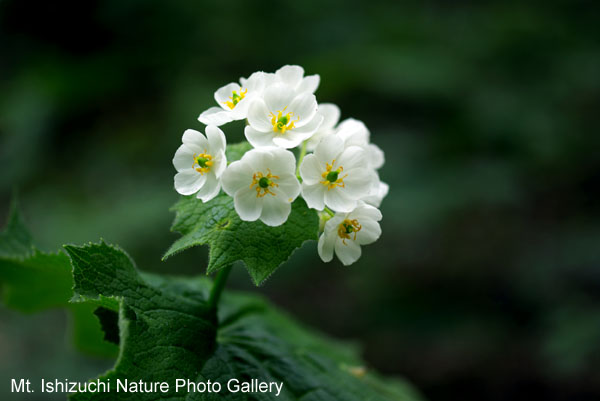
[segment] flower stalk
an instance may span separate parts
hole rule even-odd
[[[208,304],[211,309],[216,309],[225,286],[229,275],[232,268],[232,264],[222,269],[218,272],[212,286],[208,300]]]

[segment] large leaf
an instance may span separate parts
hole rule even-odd
[[[184,197],[172,208],[177,214],[171,229],[184,235],[175,242],[165,254],[164,259],[191,247],[199,245],[209,245],[209,261],[207,272],[210,273],[225,267],[237,261],[244,262],[255,284],[259,285],[267,278],[301,246],[306,240],[317,240],[319,222],[317,213],[307,207],[305,201],[299,198],[292,204],[292,210],[288,219],[282,226],[270,227],[259,221],[251,222],[242,221],[235,211],[232,198],[223,193],[206,204],[192,196]],[[228,146],[228,154],[232,159],[239,158],[248,147],[243,143]]]
[[[139,275],[129,257],[117,248],[101,243],[79,247],[71,246],[65,247],[72,259],[76,290],[81,301],[93,300],[97,302],[109,296],[120,301],[119,328],[121,352],[115,368],[99,378],[103,381],[110,379],[112,393],[80,393],[73,396],[75,401],[130,400],[248,400],[321,401],[334,400],[355,401],[414,400],[418,399],[408,385],[399,380],[391,381],[383,380],[366,369],[353,348],[310,332],[276,310],[265,301],[255,296],[226,292],[219,306],[218,318],[205,302],[211,284],[207,278],[169,278],[150,275]],[[235,393],[228,391],[227,383],[231,378],[244,382],[254,378],[260,381],[283,383],[282,393]],[[164,393],[142,393],[116,392],[117,380],[169,383],[169,390]],[[194,383],[210,381],[221,383],[221,393],[188,392],[185,387],[176,392],[176,379],[190,380]]]
[[[216,335],[216,318],[214,310],[209,308],[201,296],[186,296],[184,291],[167,292],[143,279],[137,272],[131,260],[122,250],[104,243],[65,247],[72,260],[77,302],[103,303],[110,298],[120,301],[119,322],[120,355],[114,369],[102,376],[101,380],[110,380],[116,386],[117,379],[143,380],[148,382],[163,381],[173,382],[179,378],[196,378],[198,370],[213,353]],[[82,393],[73,398],[80,400],[114,400],[116,395],[104,393]],[[157,399],[157,394],[148,394],[144,397],[136,394],[120,393],[118,399]],[[173,389],[163,396],[167,398],[176,396]]]
[[[96,355],[111,356],[116,354],[117,348],[103,340],[103,334],[98,320],[92,313],[95,308],[91,305],[75,304],[69,303],[72,293],[73,281],[69,259],[65,253],[45,253],[36,249],[29,233],[18,210],[15,202],[12,206],[7,226],[0,234],[0,287],[3,302],[7,307],[28,313],[32,313],[54,308],[65,308],[70,309],[73,329],[73,339],[77,347],[84,352]]]

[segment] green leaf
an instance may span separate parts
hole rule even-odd
[[[90,354],[104,356],[114,356],[118,350],[115,346],[104,341],[99,320],[91,314],[94,308],[90,305],[74,304],[69,303],[72,293],[73,281],[69,259],[65,253],[45,253],[36,249],[29,233],[18,210],[15,201],[13,203],[7,225],[0,235],[0,288],[3,303],[8,307],[26,313],[34,313],[53,308],[68,308],[71,313],[73,332],[73,340],[78,349]]]
[[[150,275],[140,275],[127,255],[116,247],[101,243],[80,247],[70,246],[66,248],[72,260],[76,291],[80,301],[96,300],[111,296],[120,302],[119,322],[121,353],[114,369],[101,376],[99,380],[111,383],[111,393],[78,393],[71,398],[76,401],[133,400],[243,400],[324,401],[333,400],[356,401],[419,400],[409,385],[400,380],[384,380],[365,367],[354,347],[334,341],[306,329],[271,306],[267,301],[252,295],[225,292],[217,315],[205,303],[212,283],[207,278],[179,278]],[[283,382],[283,389],[278,398],[272,393],[247,394],[228,392],[227,383],[229,379]],[[117,381],[167,382],[170,390],[166,393],[116,392]],[[176,379],[188,379],[194,383],[211,380],[221,383],[222,389],[220,393],[187,392],[185,388],[176,393]]]
[[[239,160],[246,152],[252,149],[252,146],[248,142],[244,141],[239,143],[231,144],[227,145],[226,152],[226,156],[228,163]]]
[[[194,296],[185,296],[186,292],[181,287],[168,291],[163,284],[144,279],[137,271],[131,259],[121,249],[103,243],[80,246],[64,246],[72,261],[75,285],[74,289],[78,302],[101,302],[109,298],[120,301],[119,322],[121,352],[115,368],[101,377],[102,380],[109,380],[116,386],[117,379],[153,381],[173,381],[178,378],[195,378],[199,368],[208,360],[214,349],[216,336],[216,312],[207,306],[204,293]],[[115,394],[82,393],[73,398],[79,400],[114,400]],[[146,397],[137,395],[135,399],[156,399],[156,394],[146,394]],[[167,398],[176,396],[173,390],[163,396]],[[127,394],[121,394],[122,399],[128,399]]]
[[[277,227],[270,227],[259,221],[247,222],[241,220],[234,208],[233,199],[222,193],[209,202],[204,203],[193,196],[184,197],[172,208],[177,214],[171,230],[181,233],[182,237],[175,242],[166,253],[163,260],[177,253],[194,246],[206,244],[210,246],[207,273],[212,273],[237,261],[243,261],[255,284],[259,285],[266,279],[300,247],[306,240],[317,240],[319,221],[316,211],[309,209],[300,197],[292,205],[292,210],[286,223]],[[232,160],[239,158],[250,146],[244,142],[240,144],[229,145],[227,151]]]
[[[315,211],[308,208],[303,200],[299,198],[292,205],[292,210],[286,223],[277,227],[270,227],[259,221],[247,222],[241,220],[234,209],[233,198],[225,194],[221,194],[208,203],[204,203],[193,197],[184,197],[173,207],[177,214],[171,230],[180,232],[183,236],[172,245],[165,255],[164,259],[190,247],[206,244],[210,246],[207,272],[211,273],[238,261],[243,261],[255,284],[259,285],[266,279],[284,262],[290,257],[294,250],[300,247],[306,240],[316,240],[318,231],[318,217]]]
[[[11,206],[7,224],[5,228],[0,234],[0,258],[16,258],[28,255],[33,251],[33,242],[31,236],[24,223],[21,215],[19,212],[16,199],[11,203]]]

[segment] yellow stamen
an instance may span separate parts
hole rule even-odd
[[[273,131],[283,134],[288,130],[294,129],[295,122],[299,121],[299,115],[295,121],[291,121],[292,117],[294,113],[293,112],[289,112],[284,115],[283,112],[286,110],[287,106],[282,110],[277,111],[277,115],[271,112],[270,113],[271,117],[271,122],[273,126]]]
[[[362,228],[357,219],[352,220],[346,219],[338,226],[338,235],[342,240],[343,244],[346,245],[346,239],[356,240],[357,231],[358,233]],[[351,234],[353,234],[353,238],[350,237]]]
[[[256,184],[257,197],[264,197],[267,193],[273,196],[277,195],[271,191],[271,187],[278,187],[279,185],[272,180],[281,178],[280,177],[271,173],[270,169],[267,169],[268,172],[265,176],[262,172],[258,172],[253,175],[253,179],[251,185],[250,183],[250,188],[253,188]]]
[[[192,166],[194,169],[202,175],[209,172],[211,167],[215,163],[211,160],[213,159],[212,155],[205,153],[195,154],[193,156],[194,162]]]
[[[232,92],[232,96],[229,97],[230,101],[228,101],[222,102],[225,104],[231,109],[234,109],[237,104],[244,98],[247,92],[247,89],[243,90],[245,89],[240,88],[239,93],[235,90]]]
[[[336,187],[340,187],[345,188],[345,184],[342,180],[348,176],[348,174],[343,175],[345,176],[340,177],[340,173],[343,172],[343,166],[339,166],[337,170],[332,170],[335,162],[335,158],[331,164],[326,163],[326,171],[322,173],[322,177],[324,180],[319,182],[322,184],[327,186],[329,190]]]

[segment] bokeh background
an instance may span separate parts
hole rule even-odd
[[[4,222],[12,190],[18,189],[26,218],[41,248],[54,251],[62,244],[104,239],[126,248],[143,270],[177,274],[203,274],[207,259],[206,249],[195,249],[161,263],[161,255],[178,235],[168,232],[173,215],[168,209],[178,198],[172,186],[174,170],[170,162],[185,128],[203,129],[196,117],[213,103],[212,93],[220,86],[256,70],[273,71],[285,64],[301,64],[309,74],[321,74],[318,101],[338,103],[344,117],[360,118],[371,128],[372,140],[386,151],[387,162],[380,175],[392,188],[382,206],[384,234],[379,242],[364,249],[362,260],[350,267],[319,261],[315,243],[308,243],[261,288],[253,288],[245,269],[238,267],[231,278],[230,287],[260,292],[304,322],[334,336],[361,343],[368,365],[386,374],[406,376],[430,401],[467,400],[599,400],[600,396],[600,139],[597,122],[600,103],[600,5],[581,1],[525,2],[365,1],[331,0],[284,2],[258,1],[111,0],[67,1],[0,0],[0,211]],[[84,380],[111,366],[112,362],[78,355],[68,343],[68,322],[60,310],[26,317],[0,307],[0,376],[5,397],[8,377],[61,377]],[[241,124],[224,127],[230,142],[243,140]]]

